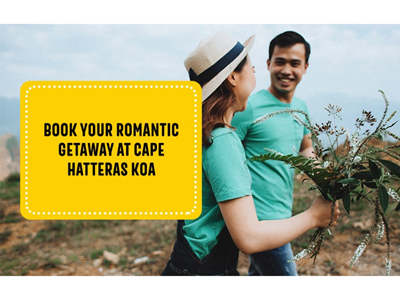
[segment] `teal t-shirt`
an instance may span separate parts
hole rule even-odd
[[[224,128],[217,128],[212,131],[212,135],[213,143],[208,147],[203,147],[202,158],[202,212],[199,218],[192,220],[185,220],[185,224],[183,228],[183,233],[185,237],[195,254],[201,259],[208,255],[212,249],[218,242],[217,238],[221,231],[225,227],[225,223],[219,208],[218,202],[224,201],[246,196],[251,194],[251,176],[245,161],[245,153],[241,141],[232,129]]]
[[[291,103],[283,103],[266,90],[261,90],[250,97],[245,111],[236,113],[232,121],[232,126],[236,127],[236,133],[243,142],[245,149],[246,157],[250,158],[267,152],[265,148],[273,150],[283,154],[297,154],[300,148],[304,135],[311,132],[297,121],[288,113],[277,115],[259,124],[252,124],[253,121],[265,114],[283,110],[287,108],[304,110],[308,115],[308,110],[305,102],[299,98],[293,97]],[[283,219],[291,217],[292,213],[293,195],[293,186],[294,170],[281,162],[275,161],[262,162],[256,161],[247,163],[252,177],[253,198],[259,220]],[[305,120],[304,114],[297,114],[304,122]]]

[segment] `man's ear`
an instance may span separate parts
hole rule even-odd
[[[268,58],[267,62],[267,66],[269,71],[270,65],[270,60]]]
[[[308,61],[305,65],[305,70],[304,74],[305,74],[307,69],[309,65]]]
[[[237,77],[235,73],[236,72],[232,72],[227,78],[230,84],[234,87],[236,86],[237,82]]]

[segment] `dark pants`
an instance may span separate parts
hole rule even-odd
[[[239,275],[237,268],[239,250],[234,243],[226,227],[226,225],[218,237],[218,242],[207,256],[202,259],[198,258],[189,245],[182,232],[184,221],[180,220],[177,226],[177,240],[175,243],[173,251],[165,269],[164,270],[161,275]]]
[[[250,264],[249,271],[248,275],[253,276],[258,276],[262,275],[271,276],[297,276],[296,266],[295,262],[287,262],[293,258],[293,254],[290,243],[285,245],[278,248],[267,251],[257,253],[249,255],[250,260]]]

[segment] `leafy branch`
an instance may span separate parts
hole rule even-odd
[[[248,160],[263,162],[269,160],[279,161],[284,163],[306,175],[311,182],[311,189],[317,189],[325,199],[332,201],[332,208],[337,200],[342,200],[346,212],[350,214],[352,203],[356,201],[367,201],[374,206],[374,224],[356,251],[351,261],[351,266],[355,263],[375,233],[377,242],[385,235],[387,247],[386,269],[389,275],[391,266],[390,253],[390,235],[385,214],[389,207],[391,202],[398,203],[394,210],[400,210],[400,198],[399,193],[400,187],[396,188],[400,179],[400,166],[394,162],[400,161],[400,156],[398,152],[400,145],[396,144],[384,147],[380,147],[368,144],[372,138],[378,138],[384,135],[388,135],[400,141],[399,137],[389,131],[397,122],[389,123],[396,113],[395,111],[386,119],[389,106],[389,102],[384,93],[379,91],[382,95],[385,103],[385,110],[375,130],[371,134],[368,129],[363,133],[359,132],[365,124],[374,125],[377,121],[371,112],[363,110],[361,118],[357,118],[355,125],[357,130],[352,134],[345,128],[336,126],[336,119],[341,119],[340,114],[342,108],[330,104],[326,109],[335,120],[312,126],[308,115],[304,111],[287,109],[264,115],[253,122],[253,124],[258,124],[280,114],[289,113],[301,124],[310,130],[314,147],[315,159],[307,158],[301,155],[283,154],[266,148],[267,153],[252,157]],[[293,258],[297,260],[305,256],[316,259],[322,245],[327,228],[318,228],[311,239],[308,247]],[[329,146],[324,148],[318,137],[322,134],[328,135]],[[341,135],[346,135],[342,150],[338,151],[338,140]],[[305,121],[299,117],[299,113],[305,116]],[[383,155],[387,155],[390,159],[382,159]]]

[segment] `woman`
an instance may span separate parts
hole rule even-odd
[[[202,194],[202,215],[194,220],[178,221],[177,238],[172,255],[161,275],[237,275],[238,249],[247,254],[268,250],[284,245],[313,227],[326,227],[331,220],[331,203],[319,196],[307,211],[288,219],[267,221],[258,221],[252,197],[250,174],[245,163],[245,154],[241,142],[230,125],[231,120],[235,112],[242,111],[246,108],[248,98],[256,83],[253,66],[247,54],[254,42],[254,35],[242,45],[225,32],[221,32],[212,37],[201,41],[199,45],[185,60],[185,66],[189,73],[190,79],[199,83],[202,87],[203,96],[202,115],[203,119]],[[333,226],[336,222],[339,212],[336,206]]]

